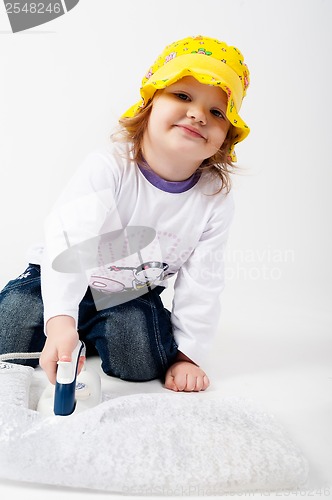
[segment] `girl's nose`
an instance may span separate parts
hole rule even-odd
[[[199,104],[194,105],[192,102],[191,105],[188,109],[187,113],[187,117],[192,119],[196,122],[198,122],[202,124],[206,124],[206,115],[203,106],[197,105]]]

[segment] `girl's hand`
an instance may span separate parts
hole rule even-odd
[[[56,380],[57,362],[59,361],[71,361],[71,355],[79,340],[79,337],[75,325],[74,319],[68,316],[57,316],[49,320],[47,324],[47,338],[41,355],[39,361],[40,366],[42,367],[51,383],[55,384]],[[85,359],[84,357],[80,357],[78,368],[78,373],[80,372],[84,364]]]
[[[175,391],[197,392],[205,390],[210,384],[208,377],[202,369],[190,361],[185,361],[181,360],[176,362],[168,369],[165,379],[165,388]]]

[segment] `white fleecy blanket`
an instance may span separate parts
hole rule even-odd
[[[252,403],[242,398],[232,397],[222,398],[218,397],[198,398],[196,394],[170,393],[135,394],[107,400],[95,407],[68,417],[45,417],[36,411],[27,408],[27,395],[34,370],[2,362],[0,370],[0,477],[37,483],[96,489],[132,495],[187,495],[196,496],[217,495],[235,492],[293,490],[304,485],[308,474],[308,465],[305,458],[284,429],[273,416],[253,407]]]

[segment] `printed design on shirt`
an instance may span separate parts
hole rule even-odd
[[[133,290],[140,290],[144,288],[148,288],[152,286],[156,286],[166,278],[166,272],[169,267],[167,263],[156,261],[148,261],[136,267],[128,266],[117,266],[113,265],[108,267],[109,275],[114,275],[114,278],[95,275],[91,276],[90,285],[93,288],[103,292],[112,293],[123,292]],[[128,287],[128,279],[130,284]]]
[[[130,246],[125,238],[119,240],[118,246],[107,244],[107,250],[104,245],[98,252],[97,266],[89,274],[89,286],[93,292],[104,292],[104,294],[127,294],[132,291],[135,295],[146,293],[150,287],[153,288],[160,285],[165,285],[165,281],[172,277],[192,253],[192,246],[187,246],[176,233],[169,231],[155,231],[155,237],[151,242],[151,229],[149,235],[149,240],[146,236],[147,231],[144,232],[144,239],[138,241],[137,236],[143,234],[141,229],[133,233],[136,239]],[[114,246],[116,251],[112,251]]]

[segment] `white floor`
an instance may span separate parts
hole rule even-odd
[[[277,284],[264,286],[264,292],[257,286],[240,287],[231,283],[224,294],[223,303],[224,311],[220,334],[206,369],[212,382],[208,391],[220,392],[220,396],[237,395],[253,400],[258,406],[273,414],[282,423],[309,461],[310,467],[308,489],[296,493],[231,495],[230,499],[245,496],[277,498],[284,496],[295,497],[326,498],[332,496],[332,325],[331,297],[321,292],[309,297],[304,290],[291,288],[287,290],[278,288]],[[75,499],[79,496],[88,500],[104,496],[119,497],[108,493],[0,481],[0,496],[19,494],[24,495],[24,499],[61,498]],[[102,375],[102,388],[114,395],[166,391],[158,381],[139,384],[124,382]],[[99,362],[96,357],[87,362],[99,369]],[[166,292],[165,301],[170,300]]]

